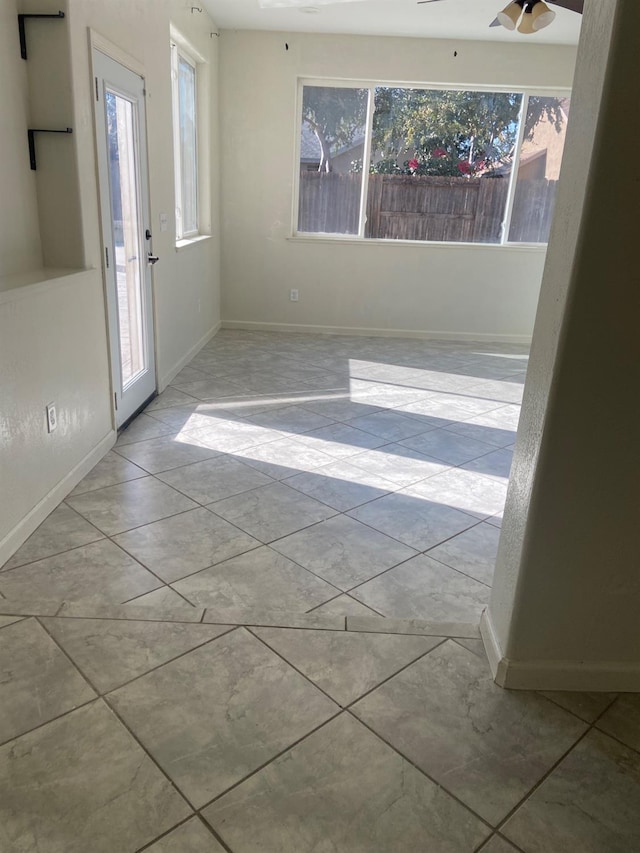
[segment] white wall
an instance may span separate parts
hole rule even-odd
[[[101,254],[94,155],[92,83],[87,28],[92,29],[128,54],[144,68],[147,92],[147,126],[153,250],[162,259],[152,270],[156,314],[157,370],[161,388],[181,365],[186,355],[215,328],[219,320],[220,279],[218,189],[218,93],[217,38],[210,36],[217,29],[206,13],[190,12],[191,5],[178,0],[72,0],[70,15],[82,209],[88,264],[100,268]],[[209,134],[213,207],[209,229],[214,237],[176,251],[174,213],[175,208],[169,32],[171,22],[208,62],[211,115]],[[159,215],[162,211],[168,214],[170,225],[168,232],[160,232]]]
[[[638,551],[640,461],[636,396],[640,383],[640,279],[636,235],[640,204],[627,170],[611,170],[611,139],[640,133],[640,108],[632,86],[638,63],[637,34],[640,27],[640,5],[632,0],[587,4],[577,65],[566,157],[543,282],[489,610],[484,619],[483,633],[498,682],[506,687],[554,690],[640,691],[640,577]]]
[[[289,324],[307,326],[449,333],[455,337],[526,337],[531,334],[545,255],[544,251],[502,247],[452,247],[360,244],[290,240],[295,162],[297,77],[311,77],[404,82],[559,87],[571,86],[575,48],[437,40],[224,31],[221,37],[222,168],[223,180],[223,321],[230,325]],[[289,289],[299,288],[300,302],[289,303]]]
[[[43,501],[42,511],[46,516],[65,495],[64,490],[51,505],[45,499],[111,432],[110,392],[104,328],[104,312],[102,294],[95,272],[89,270],[0,294],[0,566],[42,518],[37,507]],[[57,403],[58,429],[49,436],[46,429],[45,406],[50,402]]]
[[[0,127],[2,182],[0,197],[0,277],[24,272],[42,265],[42,258],[36,198],[36,174],[30,170],[27,145],[28,111],[28,91],[27,64],[21,59],[19,47],[17,21],[18,8],[15,0],[3,0],[0,4],[0,112]]]
[[[217,82],[217,40],[209,34],[216,29],[205,12],[192,14],[182,0],[69,0],[43,0],[37,11],[62,8],[68,13],[65,21],[33,26],[28,34],[30,63],[20,59],[15,0],[2,0],[0,26],[0,86],[3,108],[0,114],[0,142],[2,179],[0,245],[0,329],[0,565],[77,481],[88,463],[96,461],[114,440],[102,275],[88,26],[126,52],[144,69],[148,94],[148,144],[154,249],[162,261],[153,268],[158,372],[161,387],[186,362],[219,324],[219,258]],[[172,21],[208,62],[209,77],[204,81],[209,90],[212,212],[209,239],[175,250],[171,91],[169,33]],[[42,156],[36,176],[30,171],[26,135],[29,120],[73,126],[73,136],[39,145]],[[44,263],[88,268],[66,275],[42,266],[38,219],[43,222]],[[57,403],[59,427],[50,437],[46,432],[45,405],[53,400]],[[170,230],[160,233],[159,212],[169,213]],[[46,76],[41,87],[47,98],[38,93],[38,75]]]

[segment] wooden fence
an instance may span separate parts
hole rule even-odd
[[[499,242],[508,194],[508,178],[457,178],[424,176],[370,175],[365,236],[369,238],[492,243]],[[298,231],[358,234],[361,176],[356,174],[301,172]],[[509,239],[516,242],[543,242],[547,240],[555,199],[557,182],[542,180],[520,182],[515,195]]]

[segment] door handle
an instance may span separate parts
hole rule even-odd
[[[159,259],[159,257],[149,253],[147,257],[147,260],[149,265],[153,265],[157,263]]]

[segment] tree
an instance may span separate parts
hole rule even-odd
[[[533,138],[536,126],[543,120],[553,124],[557,133],[561,133],[563,128],[568,100],[567,98],[530,96],[525,124],[525,139],[529,140]]]
[[[472,92],[381,87],[376,90],[376,109],[373,126],[373,149],[377,159],[372,171],[436,175],[453,175],[485,173],[511,159],[517,137],[521,95],[512,93]],[[408,153],[413,153],[413,157],[401,163]]]
[[[364,133],[367,109],[368,91],[363,89],[311,86],[304,86],[302,118],[314,133],[320,146],[321,153],[319,171],[331,172],[331,161],[339,149],[352,143],[358,133]]]

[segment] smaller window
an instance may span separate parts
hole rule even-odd
[[[176,189],[176,239],[180,240],[197,235],[199,230],[198,215],[198,174],[196,86],[197,74],[196,63],[174,44],[171,44],[173,93],[175,181]]]

